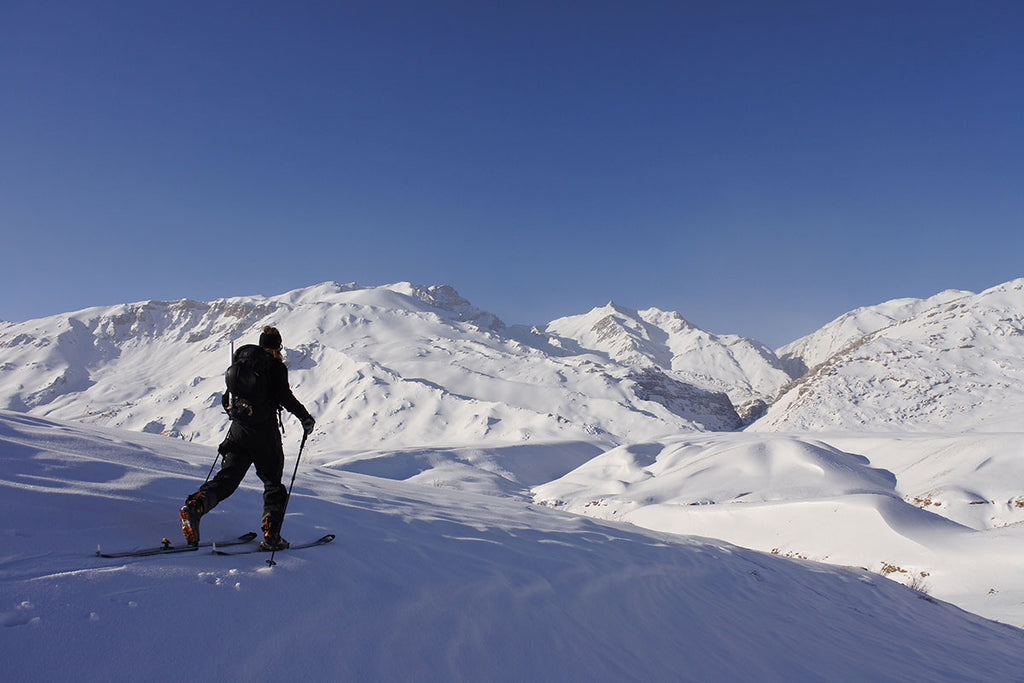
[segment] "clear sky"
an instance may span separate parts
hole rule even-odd
[[[648,1],[392,2],[387,0],[188,2],[0,1],[0,224],[4,237],[0,320],[23,320],[92,306],[134,301],[279,293],[320,282],[452,284],[468,299],[511,323],[541,323],[608,303],[675,310],[709,332],[744,334],[778,347],[854,308],[904,296],[926,297],[949,287],[977,291],[1024,274],[1024,1]]]

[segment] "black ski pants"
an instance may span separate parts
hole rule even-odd
[[[275,422],[271,421],[260,425],[248,426],[233,421],[226,437],[217,450],[223,457],[222,467],[212,479],[201,487],[199,492],[210,502],[208,510],[234,493],[251,466],[255,465],[257,475],[264,485],[264,516],[270,515],[274,528],[280,528],[286,505],[287,489],[282,482],[284,457],[280,433]]]

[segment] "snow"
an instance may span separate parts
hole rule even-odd
[[[780,350],[792,362],[797,353],[811,370],[788,388],[751,428],[760,431],[820,431],[883,432],[900,431],[991,432],[1024,430],[1024,292],[1024,278],[999,285],[981,293],[948,291],[926,300],[900,300],[845,315],[808,337]]]
[[[621,434],[662,435],[727,421],[731,404],[704,400],[707,393],[662,402],[635,394],[634,368],[603,360],[592,354],[551,353],[495,331],[503,326],[494,316],[475,309],[447,287],[423,288],[404,283],[370,288],[330,283],[274,297],[245,297],[211,302],[148,302],[94,309],[9,326],[0,332],[6,362],[0,366],[0,407],[106,426],[156,431],[212,445],[223,439],[224,422],[217,409],[231,342],[255,341],[263,325],[277,325],[284,335],[292,385],[317,417],[322,437],[362,449],[473,445],[483,440],[511,444],[533,441],[594,440],[613,445]],[[667,387],[687,387],[681,381],[668,377]],[[526,341],[550,348],[527,334]]]
[[[826,361],[866,336],[908,319],[936,306],[971,295],[971,293],[957,290],[948,290],[927,299],[905,298],[891,300],[878,305],[862,307],[843,315],[820,329],[777,350],[779,357],[785,362],[797,362],[805,368],[801,373]]]
[[[715,335],[695,327],[676,312],[667,312],[652,308],[637,312],[611,302],[584,315],[565,317],[552,322],[546,327],[547,332],[575,342],[580,348],[604,354],[621,363],[640,367],[651,366],[676,373],[680,377],[704,389],[727,393],[736,405],[757,399],[767,400],[774,397],[778,390],[793,378],[783,370],[781,361],[768,349],[756,341],[734,335]]]
[[[0,565],[0,643],[5,677],[178,680],[186,656],[190,672],[233,679],[392,680],[968,680],[1019,677],[1024,631],[1024,451],[1024,279],[976,294],[949,290],[928,299],[899,299],[855,311],[775,353],[753,340],[699,330],[675,312],[608,305],[534,329],[509,327],[447,286],[322,284],[278,295],[123,304],[0,326],[0,508],[5,520]],[[227,424],[219,404],[231,344],[253,342],[267,323],[282,329],[292,388],[319,421],[303,455],[284,534],[295,542],[337,533],[330,546],[281,554],[273,569],[258,555],[219,557],[208,552],[123,560],[95,558],[95,545],[112,551],[178,539],[176,508],[208,473]],[[228,538],[256,528],[261,504],[259,481],[252,474],[236,494],[203,520],[204,538]],[[287,418],[285,439],[290,473],[299,438],[297,421]]]
[[[11,680],[178,680],[195,675],[230,680],[523,680],[777,680],[843,678],[870,680],[1015,678],[1024,662],[1023,631],[984,619],[862,569],[829,566],[762,553],[705,538],[676,536],[562,513],[511,499],[371,477],[326,466],[301,468],[284,530],[294,541],[337,532],[331,546],[277,555],[278,566],[268,568],[260,554],[225,558],[205,552],[131,559],[93,557],[93,541],[105,542],[104,549],[148,545],[175,532],[176,506],[207,472],[215,449],[158,436],[85,426],[6,412],[0,414],[0,507],[6,520],[0,570],[0,617],[4,675]],[[253,479],[203,520],[204,537],[230,537],[255,525],[261,492]]]
[[[880,435],[820,434],[808,435],[735,433],[692,435],[612,449],[562,477],[534,488],[537,501],[554,508],[670,533],[709,536],[767,552],[889,573],[892,579],[924,588],[929,594],[991,618],[1024,627],[1024,552],[1024,455],[1021,434],[933,435],[912,434]]]

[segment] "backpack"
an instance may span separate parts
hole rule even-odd
[[[255,345],[250,344],[241,347],[235,352],[232,363],[225,372],[225,379],[228,392],[227,410],[231,419],[246,424],[257,424],[272,419],[276,412],[271,384],[271,357],[262,349]]]

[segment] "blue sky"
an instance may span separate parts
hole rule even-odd
[[[372,285],[400,281],[454,285],[466,298],[512,323],[539,323],[608,303],[675,310],[710,332],[743,334],[777,347],[854,308],[904,296],[927,297],[949,287],[976,291],[1024,275],[1024,48],[1024,2],[916,2],[387,2],[39,2],[0,4],[0,224],[6,237],[0,319],[20,320],[124,301],[274,294],[328,280]]]

